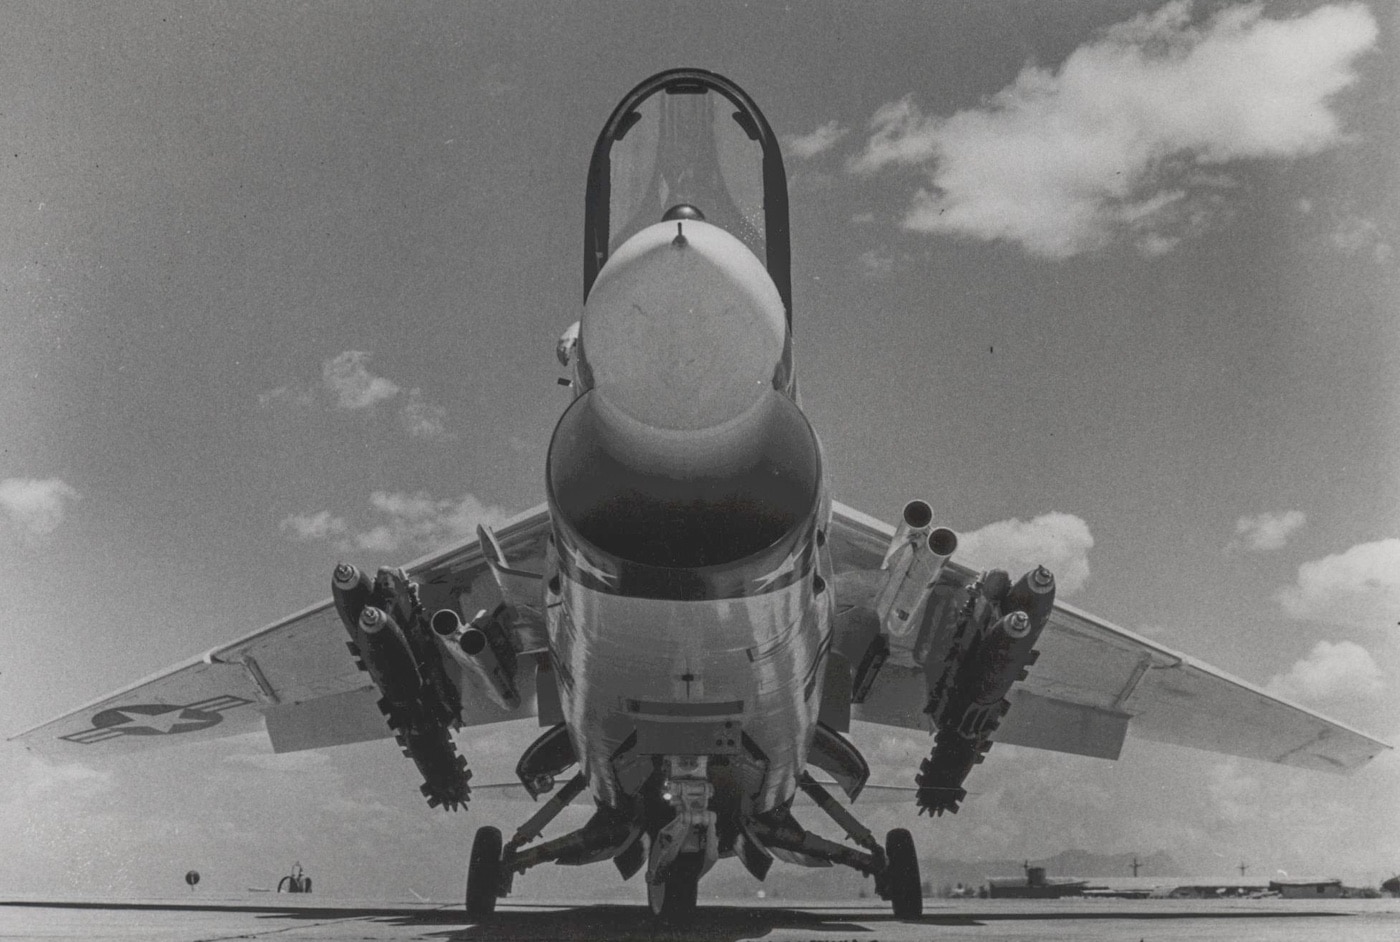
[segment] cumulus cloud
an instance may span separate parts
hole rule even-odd
[[[815,129],[811,134],[789,137],[785,142],[785,149],[788,155],[800,159],[809,159],[829,150],[849,133],[849,129],[843,127],[835,119]]]
[[[486,504],[474,495],[468,494],[457,500],[435,498],[425,492],[410,493],[375,491],[370,495],[371,519],[363,529],[353,529],[346,520],[327,511],[290,515],[279,523],[280,530],[301,541],[330,541],[341,551],[357,550],[386,553],[405,551],[425,552],[474,537],[479,524],[495,524],[507,518],[502,508]]]
[[[316,401],[314,390],[307,388],[300,388],[289,385],[283,385],[273,389],[260,393],[258,399],[260,407],[266,409],[286,405],[306,407],[314,405]]]
[[[1056,575],[1058,595],[1067,595],[1083,587],[1089,575],[1087,553],[1095,543],[1086,522],[1076,515],[1052,511],[1025,522],[1019,519],[997,522],[960,536],[956,559],[975,567],[1005,569],[1015,578],[1038,565],[1044,565]]]
[[[882,107],[874,115],[864,150],[848,164],[852,171],[868,175],[889,167],[917,168],[929,182],[916,192],[902,224],[909,230],[1013,242],[1042,257],[1062,259],[1128,239],[1146,254],[1160,254],[1229,217],[1232,179],[1220,169],[1232,161],[1288,158],[1317,153],[1344,140],[1329,99],[1356,80],[1353,60],[1374,45],[1378,30],[1372,14],[1360,3],[1327,5],[1292,19],[1266,19],[1259,3],[1224,8],[1202,25],[1193,24],[1191,4],[1180,0],[1110,28],[1072,53],[1056,70],[1028,65],[1012,83],[978,107],[946,117],[925,115],[911,96]]]
[[[1264,512],[1252,517],[1246,516],[1238,518],[1235,529],[1236,538],[1228,544],[1227,549],[1260,552],[1279,549],[1285,546],[1289,537],[1306,523],[1306,515],[1300,511],[1291,510],[1280,513]]]
[[[1360,216],[1352,215],[1343,218],[1332,231],[1328,240],[1337,251],[1348,256],[1367,255],[1377,264],[1384,264],[1390,261],[1394,254],[1394,248],[1379,225],[1374,220]]]
[[[345,535],[348,531],[348,525],[344,519],[331,515],[328,510],[312,514],[297,514],[289,515],[279,522],[279,528],[282,532],[291,534],[294,539],[305,541],[321,540]]]
[[[346,351],[323,363],[322,380],[325,388],[333,394],[336,407],[347,410],[356,410],[369,408],[382,401],[395,397],[400,391],[400,387],[389,379],[369,373],[367,365],[371,355],[363,351]]]
[[[406,403],[399,409],[398,416],[400,424],[411,436],[431,441],[448,441],[455,440],[456,436],[448,431],[446,426],[447,410],[441,406],[425,401],[421,389],[414,388],[409,391]]]
[[[323,361],[319,383],[301,384],[285,384],[259,394],[259,404],[263,409],[291,405],[307,407],[319,404],[347,411],[362,411],[398,396],[401,390],[400,386],[387,378],[373,374],[367,366],[372,354],[364,351],[348,350]]]
[[[871,249],[860,254],[857,258],[857,263],[861,271],[865,276],[874,280],[884,280],[894,273],[895,265],[895,260],[888,252],[881,249]]]
[[[368,365],[372,355],[364,351],[349,350],[323,361],[320,382],[308,384],[286,384],[259,394],[259,407],[266,409],[290,406],[327,408],[349,412],[370,412],[382,403],[397,401],[400,405],[395,414],[399,426],[411,436],[429,441],[443,442],[455,440],[457,436],[447,430],[447,409],[427,400],[422,389],[416,387],[406,390],[389,378],[372,373]]]
[[[223,762],[249,766],[269,772],[302,775],[317,772],[328,767],[331,761],[324,751],[317,750],[306,750],[281,754],[261,751],[235,752],[223,757]]]
[[[1283,697],[1303,702],[1316,703],[1346,699],[1375,697],[1385,690],[1383,673],[1369,652],[1360,645],[1350,641],[1330,642],[1324,640],[1318,642],[1309,654],[1295,663],[1288,672],[1274,676],[1267,685],[1268,690]]]
[[[1388,628],[1400,620],[1400,539],[1390,538],[1354,546],[1345,551],[1301,564],[1294,584],[1280,590],[1275,597],[1291,617],[1365,628]]]
[[[21,757],[11,768],[12,776],[0,801],[0,813],[22,803],[42,799],[52,801],[57,794],[81,801],[95,800],[112,789],[114,775],[109,771],[98,770],[82,764],[58,762],[30,754]]]
[[[0,482],[0,506],[12,524],[24,534],[33,537],[45,536],[53,532],[63,521],[67,503],[80,497],[79,492],[60,479],[7,478]]]

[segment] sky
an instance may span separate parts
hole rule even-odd
[[[0,558],[11,588],[0,600],[0,713],[7,736],[325,598],[333,564],[398,565],[542,500],[544,450],[565,404],[553,342],[580,313],[584,173],[594,138],[617,99],[648,74],[683,65],[719,70],[750,92],[784,141],[792,205],[795,346],[805,410],[821,438],[834,497],[887,520],[915,496],[963,536],[960,560],[1018,570],[1043,562],[1059,573],[1062,599],[1393,743],[1400,735],[1400,73],[1395,5],[1359,3],[988,3],[324,4],[5,4],[0,23]],[[389,741],[278,756],[256,735],[91,764],[39,760],[10,744],[0,768],[0,892],[184,894],[183,873],[198,868],[210,895],[274,885],[296,859],[330,895],[457,899],[474,827],[523,821],[527,805],[480,802],[453,817],[422,804],[414,770]],[[1392,752],[1345,779],[1131,740],[1117,763],[998,745],[972,776],[962,812],[931,821],[906,808],[871,808],[871,828],[910,827],[925,861],[1167,851],[1189,873],[1331,875],[1373,885],[1400,869],[1400,762]],[[860,728],[856,736],[881,782],[908,780],[930,745],[922,734]],[[640,901],[643,889],[604,868],[536,870],[517,884],[522,895],[586,891]],[[535,731],[527,722],[461,739],[480,781],[502,781]],[[758,889],[730,860],[706,884],[730,894]]]

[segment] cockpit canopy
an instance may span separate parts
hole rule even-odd
[[[786,178],[776,138],[763,115],[744,91],[724,77],[704,70],[680,69],[660,73],[639,84],[615,109],[596,142],[590,166],[586,200],[584,300],[607,258],[630,236],[663,219],[701,218],[739,238],[764,264],[780,295],[790,324],[792,307]]]

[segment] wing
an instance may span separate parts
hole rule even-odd
[[[112,749],[164,745],[265,729],[277,753],[384,738],[393,734],[376,704],[381,695],[347,649],[348,636],[331,601],[326,601],[102,698],[14,737],[35,752],[73,759]],[[523,594],[538,589],[549,525],[548,509],[542,504],[511,519],[494,532],[495,541],[472,540],[415,561],[404,568],[418,586],[426,610],[459,604],[461,611],[493,610],[502,600],[502,583]],[[445,666],[462,695],[461,720],[467,727],[536,715],[535,671],[521,670],[521,707],[513,712],[497,707],[447,657]]]
[[[1363,733],[1284,700],[1210,666],[1070,606],[1057,602],[1038,641],[1039,659],[1008,696],[1011,708],[992,737],[994,741],[1116,760],[1127,733],[1146,739],[1290,765],[1336,772],[1351,772],[1390,746]],[[914,661],[915,637],[901,645],[897,640],[863,703],[853,706],[853,719],[930,731],[924,708],[929,699],[925,669]],[[895,529],[841,504],[834,504],[829,547],[838,574],[878,571]],[[979,574],[950,561],[940,578],[969,582]]]

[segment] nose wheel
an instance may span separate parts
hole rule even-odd
[[[478,829],[474,840],[470,857],[466,884],[465,907],[468,916],[480,918],[493,915],[496,905],[501,879],[502,834],[498,828],[487,826]]]
[[[647,882],[648,902],[652,913],[664,922],[675,923],[690,917],[697,908],[698,886],[704,863],[703,855],[696,853],[681,854],[671,865],[665,878],[658,883]]]

